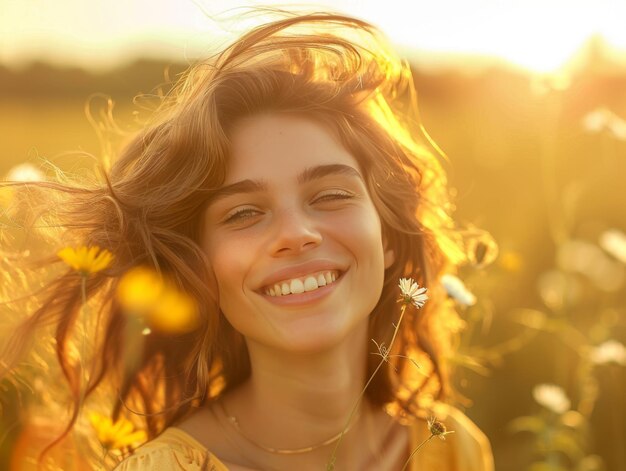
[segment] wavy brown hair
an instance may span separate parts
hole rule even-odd
[[[369,336],[379,342],[389,342],[399,315],[397,280],[407,275],[429,289],[430,300],[422,310],[408,309],[392,352],[417,359],[422,368],[419,373],[407,360],[397,356],[378,373],[366,393],[376,405],[395,405],[397,410],[415,414],[420,394],[443,398],[450,392],[449,372],[445,360],[450,352],[452,330],[446,322],[455,315],[437,281],[442,272],[451,270],[464,256],[456,237],[441,153],[421,127],[412,75],[407,63],[397,59],[378,30],[362,20],[335,14],[285,15],[250,31],[215,56],[192,66],[181,76],[145,128],[130,140],[112,166],[90,183],[50,183],[28,184],[39,192],[59,194],[54,211],[48,210],[50,226],[63,228],[56,245],[96,245],[115,254],[113,266],[88,278],[86,292],[99,317],[98,336],[94,339],[92,370],[87,394],[109,381],[119,393],[111,414],[116,418],[132,409],[144,418],[149,437],[154,437],[199,406],[244,382],[251,372],[244,340],[228,323],[218,307],[216,283],[201,245],[203,212],[212,195],[223,183],[228,169],[231,131],[237,120],[259,113],[299,113],[328,125],[361,166],[389,248],[395,252],[395,263],[386,270],[382,295],[369,320]],[[201,309],[201,324],[192,332],[176,335],[155,332],[145,338],[142,353],[132,370],[124,369],[125,344],[120,340],[127,319],[114,294],[120,275],[136,265],[150,265],[175,280],[179,287],[195,296]],[[37,294],[41,302],[10,339],[2,357],[8,369],[12,369],[39,328],[53,325],[57,357],[76,403],[69,430],[79,414],[80,379],[68,349],[81,307],[81,281],[74,271],[66,271],[47,283]],[[368,354],[368,376],[381,359]],[[53,255],[42,262],[45,266],[59,261]]]

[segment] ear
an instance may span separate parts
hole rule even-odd
[[[394,263],[395,259],[395,254],[393,250],[390,249],[385,251],[384,256],[384,265],[385,269],[387,269]]]
[[[387,248],[388,246],[387,240],[384,237],[383,241],[384,253],[384,268],[387,269],[395,262],[395,254],[393,250]]]

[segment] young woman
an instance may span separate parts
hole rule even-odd
[[[72,203],[59,217],[79,244],[104,248],[114,256],[108,267],[81,278],[70,271],[48,285],[47,300],[22,327],[11,343],[12,352],[42,324],[55,323],[58,358],[75,396],[75,415],[97,387],[108,381],[119,389],[110,416],[143,417],[149,441],[120,462],[118,470],[323,470],[330,466],[337,470],[401,470],[417,446],[446,430],[455,432],[443,440],[429,440],[410,461],[409,470],[491,470],[493,466],[488,440],[460,411],[442,402],[451,394],[447,362],[457,318],[438,282],[439,276],[454,269],[463,252],[456,245],[441,157],[420,126],[409,65],[398,60],[374,27],[358,19],[332,14],[285,16],[252,30],[214,57],[193,66],[178,83],[155,118],[125,148],[99,186],[64,190]],[[197,322],[183,333],[154,328],[141,338],[128,338],[129,317],[118,297],[120,276],[137,266],[155,268],[198,302]],[[85,300],[92,302],[91,314],[100,316],[92,361],[80,365],[92,369],[85,395],[68,344]],[[407,276],[428,289],[428,301],[402,307],[398,282]],[[128,354],[141,339],[141,349],[129,363]]]

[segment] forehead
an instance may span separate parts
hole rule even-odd
[[[262,179],[271,181],[295,177],[305,169],[321,165],[338,164],[347,165],[359,170],[359,163],[341,144],[336,136],[324,124],[302,115],[273,113],[257,115],[240,120],[234,127],[231,134],[231,155],[225,185],[245,179]]]

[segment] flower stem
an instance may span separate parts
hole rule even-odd
[[[430,436],[421,443],[414,449],[405,463],[401,471],[403,471],[406,469],[414,455],[429,441],[436,435],[432,434]]]
[[[86,283],[88,275],[87,273],[81,273],[81,292],[82,302],[79,317],[79,322],[76,324],[82,324],[81,341],[79,356],[79,363],[80,367],[79,374],[79,381],[78,402],[76,408],[76,418],[79,418],[85,400],[88,383],[88,379],[86,373],[86,359],[85,361],[86,351],[87,311],[88,309],[86,291]],[[82,455],[87,453],[81,440],[77,440],[76,445],[80,454]]]
[[[86,287],[87,275],[83,274],[81,276],[81,289],[82,303],[81,310],[82,332],[82,336],[80,356],[80,377],[79,394],[78,413],[79,413],[85,398],[87,386],[87,377],[85,369],[86,341],[87,319],[87,304]]]
[[[326,467],[327,471],[332,471],[334,468],[334,464],[339,446],[353,418],[364,395],[366,390],[381,367],[387,361],[387,357],[382,357],[378,365],[366,383],[358,397],[351,411],[341,434],[334,448],[329,461]],[[389,347],[390,352],[394,343],[406,309],[406,304],[402,304],[399,320],[395,328]]]

